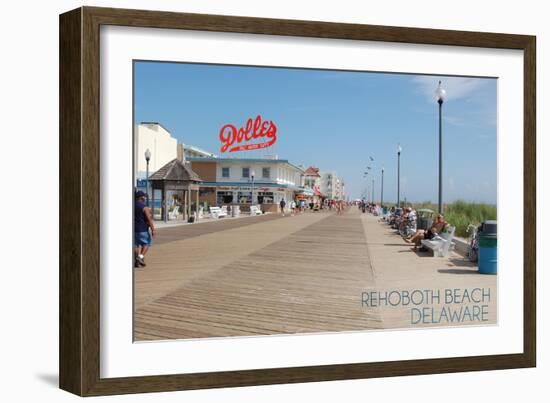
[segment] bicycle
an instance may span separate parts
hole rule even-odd
[[[468,259],[472,262],[477,262],[479,257],[479,234],[480,228],[474,225],[470,224],[467,229],[467,231],[469,234],[469,242],[466,255]]]

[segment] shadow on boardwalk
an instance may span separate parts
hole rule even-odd
[[[375,329],[381,327],[380,320],[375,309],[364,309],[361,304],[361,292],[373,286],[373,276],[362,224],[358,216],[340,216],[329,214],[310,216],[306,215],[277,221],[281,225],[290,225],[295,222],[313,220],[310,224],[294,230],[290,226],[288,233],[276,241],[248,253],[216,269],[199,274],[179,287],[139,307],[134,313],[135,325],[134,334],[136,340],[149,340],[306,333]],[[262,232],[262,228],[268,231],[272,223],[262,222],[255,225],[218,233],[218,241],[222,242],[236,236],[246,239],[248,231]],[[204,236],[205,240],[214,234]]]
[[[294,217],[262,217],[200,225],[162,229],[164,239],[153,248],[147,267],[135,271],[135,289],[134,336],[136,341],[153,340],[351,331],[416,327],[410,324],[410,309],[388,309],[362,306],[362,292],[371,291],[483,287],[492,289],[491,294],[496,296],[496,276],[478,275],[474,265],[455,253],[448,258],[433,257],[428,253],[413,253],[410,246],[375,218],[352,209],[342,216],[328,213],[305,214]],[[496,323],[496,297],[490,306],[490,323]]]
[[[457,290],[466,293],[474,289],[480,289],[490,290],[491,299],[488,303],[488,320],[485,324],[495,324],[497,317],[497,277],[478,273],[476,265],[452,250],[448,257],[434,257],[431,251],[415,251],[410,243],[406,243],[399,235],[376,217],[365,213],[362,218],[368,238],[368,242],[375,278],[375,285],[378,292],[425,290],[444,293],[448,289]],[[380,307],[380,312],[383,328],[414,328],[440,325],[427,323],[411,324],[411,307],[401,306]],[[460,322],[459,326],[479,325],[479,322],[464,323]],[[457,326],[457,324],[449,323],[444,326]],[[430,308],[435,306],[428,305],[423,307]]]

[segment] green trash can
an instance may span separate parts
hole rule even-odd
[[[482,232],[479,235],[479,252],[478,269],[479,273],[486,274],[497,274],[497,238],[496,234],[486,234]]]

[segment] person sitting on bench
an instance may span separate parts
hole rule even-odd
[[[409,239],[404,240],[409,243],[415,243],[415,249],[421,245],[421,241],[424,239],[431,239],[438,234],[440,234],[448,223],[444,219],[443,214],[438,214],[436,219],[432,225],[428,230],[419,230]]]

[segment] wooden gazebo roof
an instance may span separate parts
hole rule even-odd
[[[183,163],[182,161],[176,158],[170,161],[149,177],[149,180],[154,181],[180,181],[185,182],[198,183],[203,181],[196,172],[193,171],[188,164]]]

